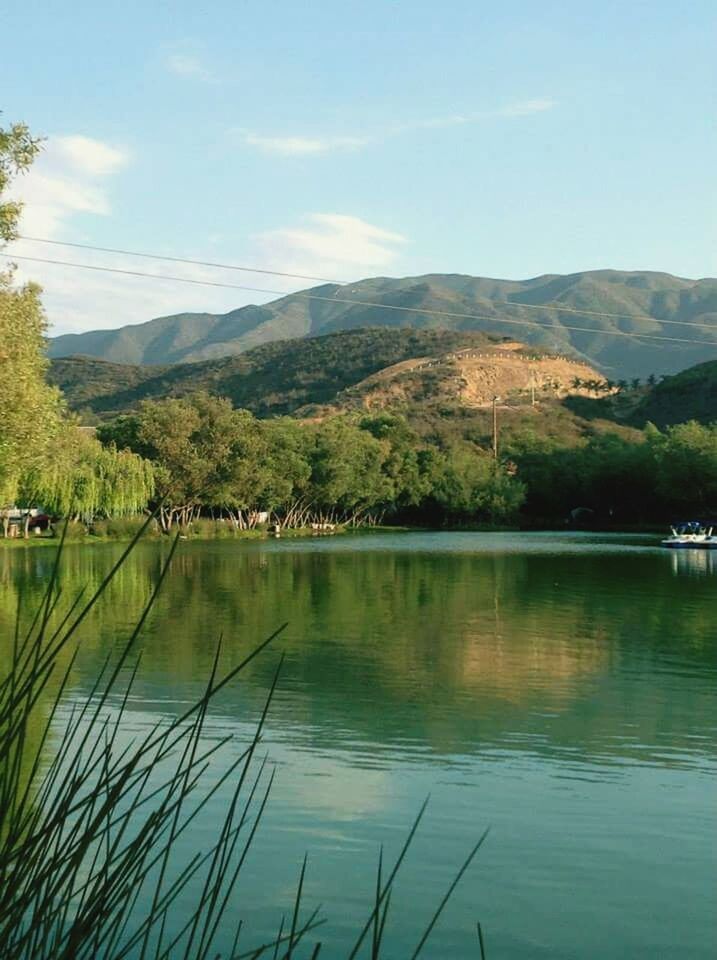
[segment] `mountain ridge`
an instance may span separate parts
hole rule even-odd
[[[670,374],[717,355],[717,278],[687,279],[656,271],[597,270],[566,274],[545,274],[525,280],[504,280],[460,274],[429,274],[404,278],[374,277],[343,285],[329,283],[281,296],[265,305],[247,305],[223,314],[181,313],[109,330],[64,335],[50,340],[48,352],[52,358],[80,354],[117,362],[150,365],[207,360],[240,353],[264,343],[364,327],[444,328],[503,333],[556,352],[573,354],[613,377]],[[639,335],[667,340],[636,339]]]

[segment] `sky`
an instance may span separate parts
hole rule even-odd
[[[717,276],[716,82],[717,6],[712,1],[636,0],[509,0],[499,4],[468,0],[304,0],[211,0],[206,4],[131,0],[27,2],[3,9],[4,52],[0,61],[0,125],[23,120],[44,140],[42,156],[14,188],[25,204],[22,235],[317,276],[344,282],[367,276],[447,272],[516,279],[602,268],[659,270],[690,278]],[[223,312],[310,285],[307,281],[98,253],[22,240],[8,249],[14,254],[259,288],[260,292],[149,279],[18,260],[18,277],[41,282],[52,334],[107,328],[186,311]]]

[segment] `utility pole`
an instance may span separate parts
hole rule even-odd
[[[492,433],[492,447],[494,459],[498,460],[498,432],[497,409],[497,403],[501,398],[497,396],[493,396],[492,401],[492,422],[493,426]]]

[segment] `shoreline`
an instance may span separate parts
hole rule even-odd
[[[179,538],[188,543],[194,542],[203,543],[239,541],[259,541],[279,539],[323,539],[327,537],[351,534],[361,536],[379,534],[443,532],[448,533],[535,533],[655,535],[664,535],[665,525],[644,524],[617,526],[572,527],[547,523],[543,524],[513,526],[469,525],[443,527],[391,525],[362,528],[339,527],[330,533],[315,531],[308,527],[282,531],[279,536],[266,530],[239,530],[217,536],[197,534],[183,535]],[[0,549],[14,550],[31,548],[49,548],[60,544],[61,536],[35,536],[28,538],[0,538]],[[87,534],[82,537],[72,537],[65,540],[65,546],[87,545],[92,546],[131,542],[133,535],[113,536]],[[170,542],[174,535],[153,532],[141,537],[142,542]]]

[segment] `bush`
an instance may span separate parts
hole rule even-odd
[[[82,540],[87,536],[88,532],[87,526],[82,522],[74,520],[69,520],[67,523],[65,537],[66,541],[73,541]],[[61,534],[64,526],[64,522],[62,522],[56,526],[57,532]]]
[[[94,522],[92,528],[92,535],[114,539],[131,539],[138,533],[147,518],[141,515],[134,516],[102,519]],[[159,528],[155,519],[150,526],[144,536],[159,535]]]
[[[189,525],[187,533],[190,537],[195,537],[199,539],[219,539],[230,538],[236,536],[237,530],[233,523],[229,520],[216,520],[209,518],[204,518],[200,517]]]

